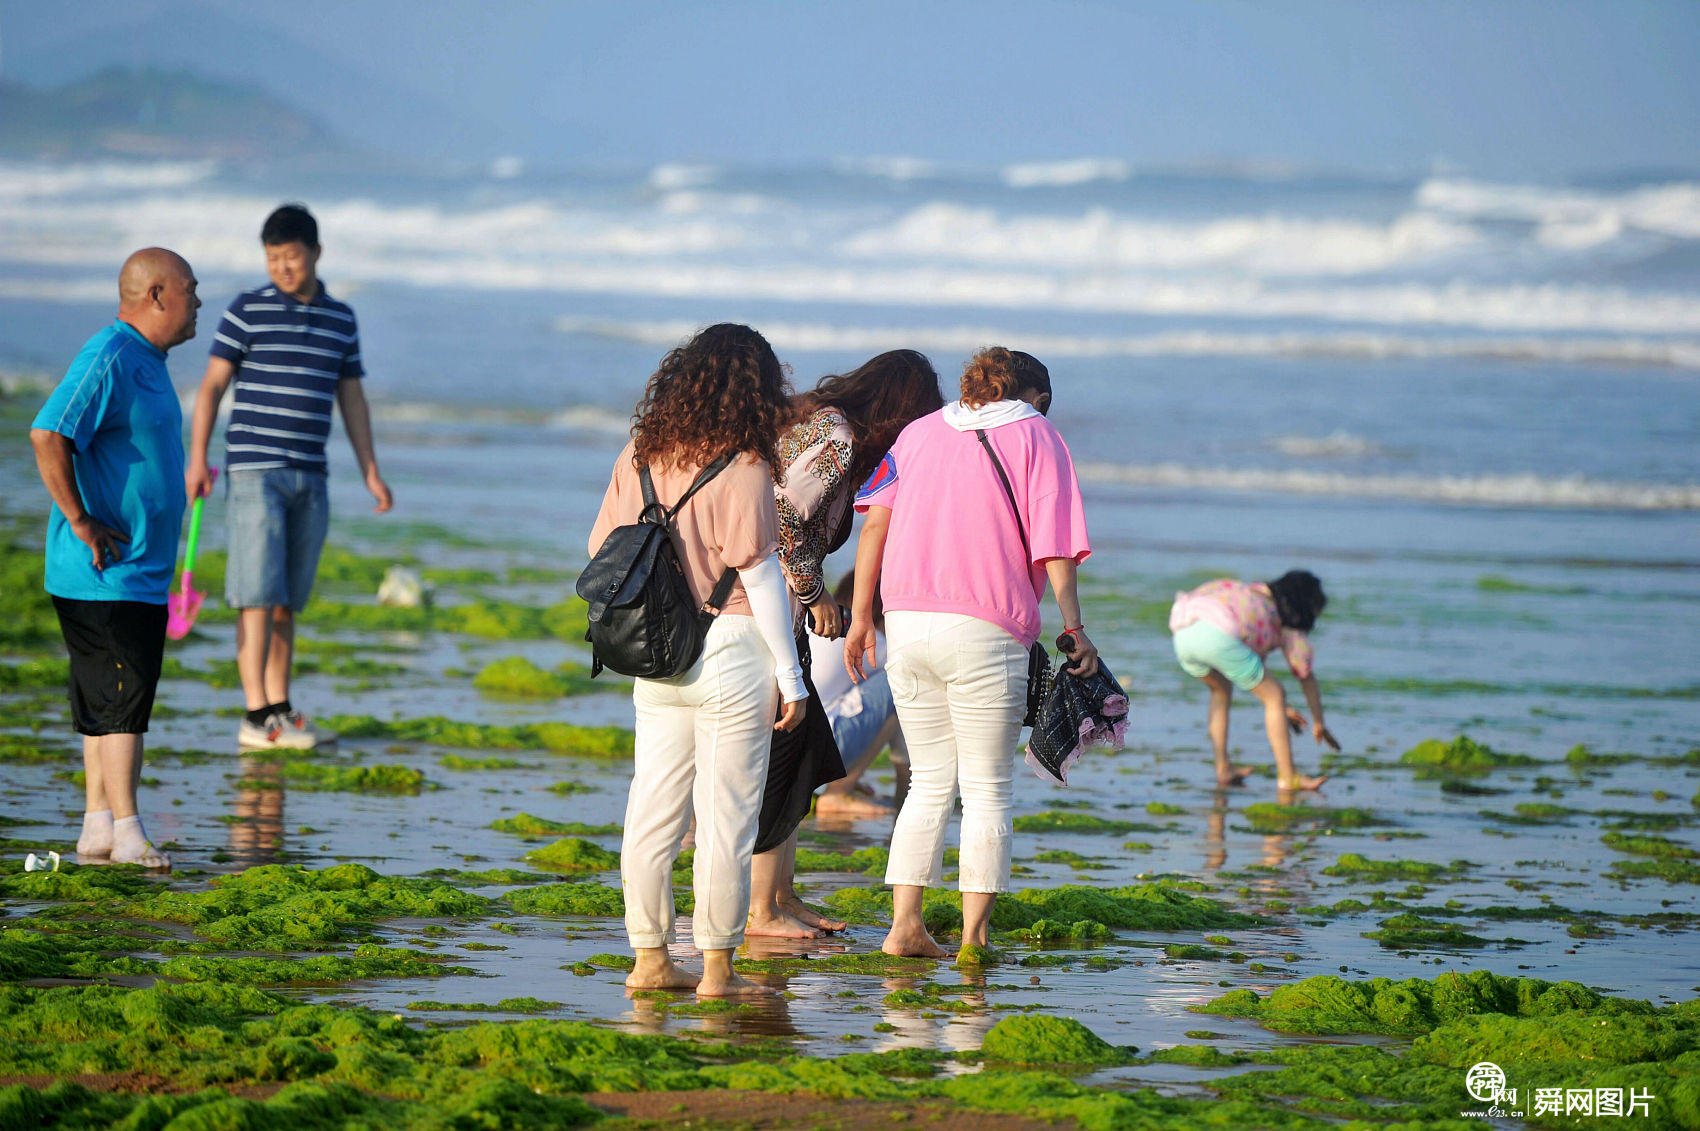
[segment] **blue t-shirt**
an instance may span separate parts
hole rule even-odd
[[[172,581],[186,500],[181,406],[165,365],[165,354],[127,323],[117,320],[88,340],[38,414],[32,427],[60,433],[73,441],[73,469],[84,507],[94,520],[129,537],[118,558],[98,572],[92,564],[93,551],[75,535],[58,506],[52,507],[46,544],[45,587],[50,594],[72,599],[165,604]]]
[[[339,381],[363,377],[356,320],[351,307],[330,297],[321,281],[317,297],[305,304],[269,285],[242,293],[232,302],[219,323],[210,353],[235,365],[232,410],[226,437],[227,471],[293,468],[324,472],[327,467],[325,448]]]

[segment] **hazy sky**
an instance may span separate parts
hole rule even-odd
[[[1262,160],[1366,171],[1419,172],[1442,160],[1485,175],[1527,176],[1700,167],[1700,4],[1689,0],[1329,0],[1114,3],[1107,0],[889,0],[838,4],[792,0],[448,3],[425,0],[296,0],[286,5],[189,0],[146,7],[119,0],[0,0],[0,45],[8,78],[60,82],[115,62],[193,67],[211,75],[251,80],[300,105],[358,144],[413,156],[481,160],[509,151],[540,162],[626,164],[685,158],[804,165],[843,156],[908,155],[977,165],[1101,155],[1145,163]]]

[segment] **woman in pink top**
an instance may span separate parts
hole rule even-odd
[[[874,651],[873,595],[877,584],[885,610],[888,680],[911,757],[911,789],[896,822],[886,878],[894,888],[894,922],[881,949],[895,955],[944,956],[921,920],[923,890],[941,883],[945,835],[959,788],[962,799],[960,886],[963,896],[963,945],[985,945],[995,895],[1009,889],[1013,763],[1025,708],[1029,648],[1040,634],[1038,599],[1050,581],[1078,675],[1097,671],[1097,651],[1083,630],[1076,588],[1076,568],[1090,553],[1081,497],[1070,453],[1055,428],[1044,419],[1052,398],[1046,367],[1029,355],[994,346],[973,357],[964,369],[960,400],[907,426],[856,498],[866,517],[857,552],[854,604],[845,662],[858,681]]]
[[[807,697],[793,635],[788,591],[776,553],[780,526],[774,498],[777,429],[789,398],[783,371],[767,341],[747,326],[721,324],[707,328],[664,358],[637,409],[632,441],[619,455],[588,545],[593,556],[614,528],[637,522],[644,506],[639,467],[649,467],[657,499],[668,507],[681,498],[703,467],[728,454],[733,461],[688,500],[675,519],[671,531],[690,590],[704,604],[728,569],[737,579],[707,633],[702,658],[679,678],[635,680],[635,758],[623,832],[621,861],[626,927],[637,961],[625,984],[634,988],[694,988],[703,996],[752,996],[772,992],[733,973],[732,952],[743,941],[751,891],[751,864],[773,730],[792,731],[803,719]],[[694,941],[705,957],[701,979],[674,966],[667,948],[674,940],[672,868],[693,813],[696,818]]]
[[[1208,727],[1214,750],[1218,786],[1241,785],[1253,768],[1231,764],[1226,751],[1232,690],[1236,686],[1255,695],[1264,705],[1266,726],[1277,769],[1280,790],[1317,789],[1327,778],[1300,774],[1294,768],[1288,727],[1297,732],[1306,725],[1302,714],[1287,707],[1283,685],[1265,672],[1264,657],[1279,647],[1300,682],[1314,718],[1313,732],[1317,740],[1339,749],[1324,723],[1320,693],[1313,673],[1313,656],[1308,634],[1327,602],[1318,578],[1306,571],[1291,571],[1270,583],[1247,583],[1232,579],[1216,579],[1189,592],[1177,593],[1169,618],[1176,657],[1185,672],[1204,681],[1211,689]]]

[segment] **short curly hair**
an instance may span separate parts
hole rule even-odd
[[[781,470],[775,445],[791,394],[786,371],[763,336],[746,325],[723,323],[709,326],[666,355],[650,379],[633,417],[634,458],[638,465],[701,467],[724,455],[750,453],[767,462],[777,482]]]
[[[987,403],[1014,398],[1027,389],[1050,395],[1052,388],[1047,368],[1032,355],[998,346],[991,346],[981,350],[966,363],[961,380],[961,400],[969,409],[976,409]]]

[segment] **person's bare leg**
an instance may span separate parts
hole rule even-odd
[[[893,924],[881,948],[883,952],[896,956],[943,958],[947,954],[931,936],[924,924],[922,913],[922,902],[925,889],[915,885],[896,885],[893,889]]]
[[[794,831],[783,851],[784,866],[778,878],[776,904],[784,912],[807,926],[818,929],[817,934],[844,930],[848,926],[845,921],[828,917],[806,904],[797,893],[794,885],[797,835]]]
[[[733,968],[733,949],[704,950],[704,974],[697,986],[697,995],[705,997],[747,997],[754,998],[775,996],[775,991],[769,987],[749,980],[737,974]]]
[[[796,836],[794,831],[785,842],[773,849],[753,856],[751,867],[751,898],[746,934],[758,936],[803,939],[820,937],[821,930],[797,918],[783,906],[783,897],[788,893],[795,898],[791,888],[791,876],[794,871]]]
[[[1211,696],[1208,717],[1208,731],[1213,747],[1217,783],[1219,787],[1239,785],[1254,771],[1254,767],[1231,764],[1228,754],[1228,744],[1230,713],[1233,686],[1223,675],[1213,670],[1201,678],[1209,687]]]
[[[623,984],[629,989],[673,989],[686,990],[696,988],[700,981],[699,977],[680,968],[673,962],[667,948],[663,946],[651,948],[634,948],[636,963]]]
[[[272,646],[272,611],[268,608],[241,608],[237,624],[237,661],[247,711],[259,711],[277,700],[267,699],[268,661]]]
[[[996,898],[996,893],[962,892],[964,922],[962,936],[962,947],[958,955],[958,962],[964,961],[964,953],[969,946],[985,947],[989,946],[989,923]]]
[[[85,783],[85,813],[82,831],[77,842],[78,856],[103,857],[110,855],[113,845],[113,816],[104,786],[104,767],[100,755],[100,738],[93,736],[83,736],[83,747]]]
[[[264,671],[264,692],[267,698],[265,705],[280,703],[289,699],[295,629],[293,613],[287,606],[277,606],[270,610],[270,637]]]
[[[137,794],[143,750],[143,736],[139,734],[109,734],[98,737],[98,756],[106,799],[110,802],[114,820],[114,842],[110,857],[113,863],[136,863],[149,868],[170,868],[170,857],[152,845],[141,826],[137,810]]]
[[[1252,691],[1263,704],[1265,711],[1265,723],[1277,770],[1278,788],[1284,790],[1315,790],[1327,780],[1326,776],[1299,775],[1294,767],[1284,691],[1279,681],[1266,674],[1264,678]]]

